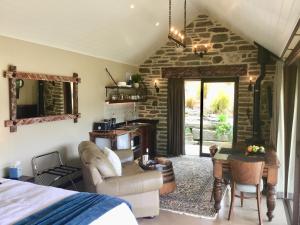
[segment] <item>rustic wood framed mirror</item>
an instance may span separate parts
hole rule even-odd
[[[17,132],[17,126],[22,125],[70,119],[74,119],[75,124],[80,116],[78,112],[78,85],[81,80],[75,72],[71,77],[38,73],[24,72],[17,71],[16,66],[10,65],[7,71],[4,71],[4,77],[8,78],[9,86],[9,99],[10,119],[4,122],[5,127],[10,127],[10,132]]]

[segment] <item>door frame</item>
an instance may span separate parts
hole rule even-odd
[[[233,122],[233,131],[232,144],[235,144],[237,140],[237,132],[238,112],[238,99],[239,77],[226,77],[222,78],[202,78],[201,81],[201,94],[200,117],[200,147],[199,156],[202,157],[208,157],[211,155],[208,153],[204,153],[202,152],[203,138],[203,103],[204,91],[203,93],[204,87],[204,83],[212,83],[233,82],[234,84],[234,103]]]
[[[300,200],[299,201],[300,195],[300,131],[299,133],[300,127],[299,121],[300,119],[300,92],[298,92],[298,98],[297,113],[296,117],[297,121],[296,136],[296,152],[294,156],[295,158],[295,162],[294,169],[295,169],[294,180],[293,206],[292,207],[287,195],[287,184],[289,177],[285,180],[285,189],[284,204],[287,211],[287,217],[291,225],[298,225],[300,221],[300,208],[299,204]],[[296,34],[300,26],[300,19],[299,19],[288,41],[282,54],[283,57],[286,53],[286,49],[290,49],[291,51],[287,56],[286,60],[284,62],[284,68],[285,66],[284,75],[284,79],[289,76],[290,76],[292,67],[296,67],[300,70],[300,41],[298,41],[296,45],[292,46],[291,43],[295,40]],[[298,76],[298,85],[300,85],[300,81],[299,72],[295,75]],[[285,173],[287,173],[288,166],[288,162],[286,161]]]
[[[300,208],[299,204],[300,202],[300,122],[299,124],[300,118],[300,94],[299,90],[300,86],[300,81],[299,72],[298,74],[298,82],[297,111],[297,117],[296,140],[296,149],[295,168],[295,173],[294,190],[293,209],[293,223],[296,224],[300,222]],[[299,70],[300,68],[300,61],[299,59],[298,68]]]

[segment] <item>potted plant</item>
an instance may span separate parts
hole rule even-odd
[[[133,81],[133,85],[135,88],[139,88],[139,84],[142,80],[142,76],[141,75],[137,73],[138,74],[133,74],[131,77],[132,83]]]

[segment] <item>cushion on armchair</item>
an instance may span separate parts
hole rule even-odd
[[[109,160],[113,167],[117,175],[117,176],[121,176],[122,174],[122,167],[120,159],[116,153],[110,149],[106,147],[105,147],[103,151],[105,155],[106,155],[108,160]]]
[[[108,158],[106,154],[102,151],[100,151],[96,145],[88,143],[89,142],[82,142],[80,145],[81,152],[81,156],[83,163],[96,167],[103,178],[108,177],[120,176],[117,173],[117,172],[113,165]],[[89,147],[89,151],[84,151],[86,146],[88,149]]]
[[[119,149],[114,151],[120,159],[121,161],[121,163],[132,162],[134,160],[134,156],[133,151],[132,149]]]

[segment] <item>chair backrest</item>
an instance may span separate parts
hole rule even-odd
[[[103,181],[107,177],[111,177],[116,176],[116,173],[114,168],[111,162],[110,162],[105,154],[95,143],[87,141],[84,141],[79,144],[78,151],[80,156],[82,167],[82,171],[84,176],[88,177],[88,180],[84,181],[89,183],[96,184]]]
[[[238,160],[231,160],[230,162],[232,178],[234,182],[241,184],[252,185],[256,185],[260,183],[262,176],[264,165],[264,161],[250,162]]]
[[[214,156],[218,150],[218,146],[216,145],[211,145],[209,148],[211,158],[212,157],[214,157]]]

